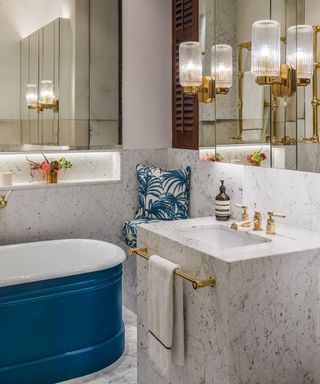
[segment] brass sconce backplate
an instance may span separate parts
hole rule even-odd
[[[268,85],[272,86],[272,93],[275,98],[280,97],[290,97],[297,91],[297,86],[296,69],[292,66],[288,64],[281,64],[280,72],[280,76],[260,76],[256,78],[256,83],[259,85]]]
[[[214,83],[213,79],[209,76],[204,76],[203,79],[202,83],[199,87],[193,86],[191,86],[183,87],[183,92],[187,94],[197,95],[198,97],[198,101],[202,103],[213,103],[215,99],[215,92]]]

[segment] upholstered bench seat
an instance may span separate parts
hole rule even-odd
[[[139,196],[138,202],[139,206],[134,220],[126,221],[123,226],[122,233],[123,243],[127,246],[133,248],[137,246],[137,226],[140,224],[146,224],[164,220],[171,221],[173,220],[188,219],[190,177],[191,167],[184,169],[167,170],[160,168],[138,164],[137,169],[138,188]]]
[[[129,246],[127,247],[133,248],[137,247],[137,226],[140,224],[144,224],[153,223],[158,221],[160,220],[140,219],[136,219],[134,220],[126,221],[123,226],[122,235],[122,237],[124,245]]]

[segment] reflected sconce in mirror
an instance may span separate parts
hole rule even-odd
[[[40,94],[40,98],[39,102],[40,106],[40,111],[42,111],[45,109],[52,109],[56,114],[59,110],[59,101],[55,98],[53,84],[51,80],[43,80],[41,81]]]
[[[252,26],[252,38],[251,61],[251,71],[258,85],[270,85],[272,88],[273,97],[290,97],[296,92],[297,86],[296,69],[290,64],[281,64],[281,48],[280,25],[277,21],[269,20],[262,20],[260,21],[256,21]]]
[[[38,100],[38,88],[37,84],[28,84],[27,87],[26,98],[28,109],[32,110],[35,109],[39,112],[43,112],[46,109],[52,109],[54,113],[59,113],[59,101],[55,98],[53,84],[51,80],[41,80],[40,94],[40,98]]]
[[[37,84],[29,84],[27,85],[26,100],[28,108],[29,109],[38,109],[38,88]]]
[[[295,26],[292,26],[287,29],[287,39],[286,60],[288,64],[296,68],[297,74],[297,81],[299,86],[305,86],[310,84],[313,73],[314,60],[313,59],[313,30],[312,26],[308,25],[299,25]]]
[[[180,83],[183,88],[184,93],[198,96],[198,101],[204,103],[210,103],[214,102],[216,94],[227,94],[232,84],[232,50],[231,46],[223,45],[217,45],[212,47],[211,60],[212,58],[211,69],[211,76],[202,76],[202,52],[200,42],[182,42],[179,47],[179,69]]]
[[[233,73],[232,62],[232,47],[229,45],[218,44],[213,46],[211,52],[211,77],[215,82],[216,94],[227,94],[232,86],[232,77]]]

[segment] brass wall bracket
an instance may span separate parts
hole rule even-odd
[[[215,93],[214,80],[209,76],[204,76],[202,82],[202,83],[199,87],[193,86],[191,86],[183,87],[183,92],[187,94],[196,95],[197,95],[198,99],[199,102],[204,103],[208,103],[206,104],[213,103],[215,100]]]
[[[275,98],[281,97],[283,98],[290,97],[297,91],[297,86],[296,69],[292,66],[288,64],[281,64],[280,72],[280,76],[258,76],[256,79],[256,83],[259,85],[268,85],[272,86],[272,93]]]
[[[215,277],[209,277],[208,279],[204,280],[198,279],[178,269],[174,271],[176,275],[192,283],[192,285],[195,290],[199,288],[211,287],[215,287],[216,283],[216,281]],[[148,249],[147,247],[143,247],[141,248],[129,248],[128,250],[128,254],[131,255],[135,254],[142,257],[147,260],[151,259],[150,258],[148,254]]]
[[[47,109],[48,110],[53,110],[54,113],[59,113],[59,101],[58,99],[54,99],[53,103],[43,103],[39,102],[36,104],[28,104],[28,109],[31,110],[37,110],[38,113],[40,113]]]

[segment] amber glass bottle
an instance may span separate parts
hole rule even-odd
[[[221,184],[220,189],[220,193],[216,196],[215,205],[215,211],[216,219],[219,221],[228,221],[230,218],[230,198],[226,193],[226,188],[224,184],[224,180],[220,180]]]

